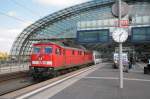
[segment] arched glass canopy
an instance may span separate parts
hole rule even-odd
[[[56,40],[65,39],[75,39],[77,35],[76,34],[78,30],[87,29],[107,28],[109,28],[113,26],[113,20],[117,19],[112,15],[111,11],[111,7],[115,0],[95,0],[93,1],[92,1],[73,6],[59,11],[49,15],[41,19],[40,19],[31,25],[24,29],[16,39],[13,44],[10,53],[12,57],[15,57],[19,59],[27,58],[30,54],[32,50],[32,44],[38,42],[45,40],[53,40],[58,39]],[[141,4],[140,0],[124,0],[130,5],[131,9],[126,17],[127,19],[130,15],[132,17],[132,21],[131,26],[140,25],[150,25],[150,7],[149,0],[145,0]]]

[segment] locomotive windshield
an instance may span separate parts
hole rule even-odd
[[[52,53],[52,48],[50,47],[45,47],[45,53],[47,54]]]
[[[40,47],[34,47],[34,53],[40,53]]]

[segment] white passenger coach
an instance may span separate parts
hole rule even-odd
[[[98,64],[102,62],[102,60],[101,53],[100,53],[97,51],[93,51],[93,54],[94,64]]]

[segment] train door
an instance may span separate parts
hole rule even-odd
[[[63,60],[63,66],[66,66],[66,50],[64,49],[62,50]]]
[[[57,47],[56,46],[55,52],[56,56],[55,54],[55,62],[57,67],[60,67],[62,65],[61,54],[61,49]]]

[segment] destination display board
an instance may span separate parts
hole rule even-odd
[[[150,27],[133,27],[132,30],[131,41],[134,42],[150,42]]]
[[[95,43],[104,42],[108,42],[109,40],[109,29],[103,29],[99,30],[83,30],[77,31],[77,41],[81,43]]]

